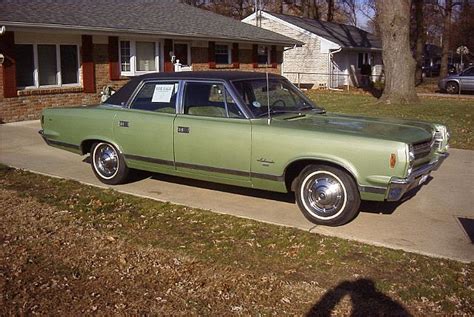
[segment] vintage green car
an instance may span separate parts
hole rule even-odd
[[[297,204],[307,219],[317,224],[336,226],[349,222],[357,215],[361,200],[398,201],[408,191],[422,184],[447,156],[449,134],[445,126],[431,123],[400,120],[387,120],[331,114],[314,104],[292,84],[281,76],[254,72],[220,72],[216,71],[149,74],[134,78],[101,105],[50,109],[43,110],[41,135],[48,144],[83,155],[90,154],[93,173],[104,183],[113,185],[125,182],[131,168],[214,182],[280,192],[294,191]]]

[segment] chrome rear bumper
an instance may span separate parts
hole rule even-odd
[[[449,155],[448,153],[440,153],[437,160],[428,164],[422,166],[412,172],[407,178],[403,178],[393,177],[390,181],[387,192],[386,199],[388,201],[397,201],[401,199],[405,193],[418,186],[422,184],[426,179],[431,172],[437,170],[442,163]]]

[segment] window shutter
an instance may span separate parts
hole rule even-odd
[[[276,45],[272,45],[271,48],[270,58],[270,62],[272,66],[272,68],[277,68],[277,52]]]
[[[96,93],[95,80],[95,67],[93,57],[93,50],[92,35],[82,35],[82,59],[83,81],[83,88],[85,93]]]
[[[109,79],[112,80],[119,80],[120,78],[119,52],[119,42],[118,37],[113,36],[109,36],[108,39],[108,50],[109,72]]]
[[[258,46],[257,44],[253,44],[252,49],[252,60],[253,68],[258,68]]]
[[[239,55],[239,44],[237,43],[233,43],[232,52],[232,60],[233,68],[237,68],[236,69],[240,68]]]
[[[208,57],[209,69],[214,69],[216,68],[215,51],[215,42],[209,42],[208,45]]]
[[[4,35],[0,36],[0,51],[4,56],[5,59],[2,65],[3,77],[3,97],[8,98],[17,97],[16,74],[15,46],[14,45],[14,32],[6,32]]]
[[[173,50],[173,43],[172,39],[165,39],[164,42],[164,72],[172,72],[174,71],[174,67],[172,62],[171,59],[170,52],[174,51]]]

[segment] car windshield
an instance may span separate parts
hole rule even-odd
[[[236,81],[233,83],[241,98],[256,117],[268,116],[268,108],[270,108],[270,114],[299,113],[303,111],[311,111],[324,112],[324,109],[317,107],[296,88],[286,80],[276,79],[270,79],[267,86],[267,81],[265,79],[247,80]]]

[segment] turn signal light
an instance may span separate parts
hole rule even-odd
[[[390,168],[394,168],[396,164],[397,160],[396,154],[392,153],[390,156]]]

